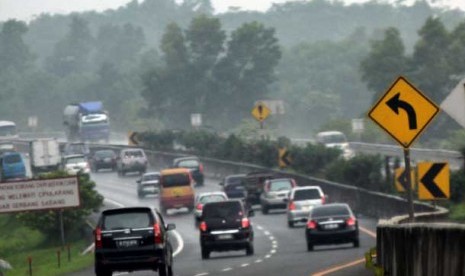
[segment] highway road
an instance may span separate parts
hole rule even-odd
[[[165,218],[166,222],[176,223],[176,231],[173,236],[176,241],[176,253],[174,267],[174,273],[178,276],[235,275],[267,275],[271,276],[276,275],[373,275],[364,266],[363,256],[370,248],[375,246],[376,219],[359,217],[360,233],[360,248],[353,248],[351,244],[335,246],[317,246],[313,252],[307,252],[304,233],[304,225],[292,229],[287,226],[285,211],[272,211],[269,215],[264,215],[257,209],[254,217],[251,218],[255,232],[255,255],[246,257],[245,251],[213,252],[209,260],[202,260],[198,238],[198,230],[195,226],[193,215],[185,210],[171,210]],[[105,198],[106,207],[131,206],[158,206],[158,200],[157,196],[138,199],[136,192],[136,180],[140,177],[136,174],[122,177],[111,171],[94,173],[90,176],[97,183],[97,189]],[[219,190],[218,180],[208,179],[204,187],[196,188],[196,192]],[[93,275],[93,267],[71,275],[75,276]],[[153,271],[132,272],[131,275],[154,275]],[[122,275],[127,273],[114,273],[114,275]]]

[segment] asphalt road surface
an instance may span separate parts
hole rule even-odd
[[[353,248],[352,244],[346,244],[334,246],[316,246],[314,252],[307,252],[304,234],[305,230],[304,225],[294,228],[288,228],[285,211],[271,211],[269,215],[264,215],[257,209],[251,219],[255,232],[255,255],[246,257],[245,251],[213,252],[209,260],[201,260],[198,231],[195,225],[193,214],[183,210],[171,210],[165,218],[166,223],[176,223],[175,241],[175,253],[174,272],[176,276],[236,275],[247,276],[265,275],[269,276],[294,275],[301,276],[310,275],[374,275],[369,270],[365,269],[363,258],[365,252],[375,246],[376,219],[359,217],[360,235],[360,248]],[[102,171],[98,173],[92,173],[91,178],[96,182],[98,192],[105,196],[105,207],[136,206],[151,206],[158,207],[158,196],[149,196],[143,199],[138,199],[136,191],[138,175],[129,174],[123,177],[118,176],[116,172]],[[219,190],[218,180],[207,179],[204,187],[196,188],[196,192],[202,192]],[[75,276],[93,275],[93,267],[71,275]],[[153,270],[130,273],[132,275],[157,275]],[[114,275],[125,275],[128,273],[114,273]]]

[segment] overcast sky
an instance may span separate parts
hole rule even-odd
[[[121,6],[132,0],[0,0],[0,21],[4,21],[13,18],[21,20],[29,20],[42,13],[69,13],[73,11],[80,11],[95,10],[100,11]],[[226,12],[230,6],[240,7],[243,10],[252,10],[265,11],[274,3],[283,3],[291,0],[211,0],[216,12]],[[459,7],[465,11],[465,0],[435,0],[451,7]],[[364,2],[364,0],[343,0],[349,3],[360,2]],[[385,1],[389,0],[380,0],[380,2]]]

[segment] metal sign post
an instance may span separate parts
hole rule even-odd
[[[409,219],[412,220],[414,219],[413,195],[412,187],[411,182],[412,184],[411,173],[406,173],[405,178],[406,178],[407,199],[408,203],[408,209]],[[410,160],[410,152],[409,148],[404,148],[404,154],[405,170],[406,172],[410,172],[411,171]]]

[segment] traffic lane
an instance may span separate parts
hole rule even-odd
[[[268,215],[263,215],[259,213],[255,219],[256,222],[271,230],[277,241],[277,249],[272,261],[264,267],[257,266],[251,273],[258,273],[258,275],[263,275],[260,273],[267,273],[267,275],[279,275],[292,271],[292,275],[311,275],[329,268],[355,261],[364,257],[364,253],[376,245],[376,239],[360,230],[360,248],[354,248],[352,244],[347,244],[324,246],[316,246],[314,251],[308,252],[306,247],[305,232],[305,223],[295,228],[289,228],[287,225],[287,217],[285,211],[280,211],[276,210]],[[364,218],[359,220],[360,226],[370,228],[376,220]],[[342,275],[355,275],[346,271],[341,271]],[[250,275],[247,270],[243,275]]]
[[[273,244],[269,237],[269,232],[263,228],[258,226],[252,221],[254,225],[255,241],[255,252],[254,256],[245,256],[245,250],[224,252],[212,252],[210,260],[201,260],[199,237],[199,233],[195,223],[193,214],[182,210],[169,210],[165,218],[166,222],[175,223],[178,232],[183,237],[183,251],[176,257],[175,266],[175,275],[194,275],[206,273],[213,273],[212,275],[225,271],[231,271],[238,267],[246,267],[259,262],[270,257],[273,253]],[[131,206],[140,205],[158,207],[158,196],[152,196],[142,199],[137,198],[136,187],[135,181],[138,179],[139,175],[129,175],[122,177],[112,173],[103,173],[97,173],[92,175],[92,179],[96,182],[97,189],[108,201],[127,206]],[[196,188],[197,193],[202,192],[219,191],[220,187],[217,180],[206,179],[205,186]],[[138,272],[133,275],[144,275],[151,272]]]

